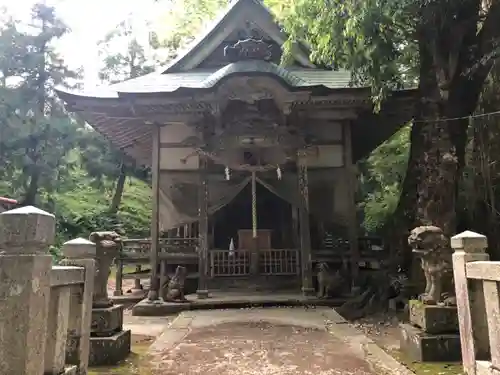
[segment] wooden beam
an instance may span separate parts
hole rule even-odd
[[[164,149],[173,148],[189,148],[198,147],[199,145],[194,142],[191,143],[191,145],[188,141],[186,142],[161,142],[160,144],[160,148]]]
[[[302,274],[302,293],[307,296],[315,295],[315,290],[312,283],[312,267],[311,244],[310,232],[309,209],[308,178],[306,160],[304,156],[298,155],[297,170],[298,176],[299,198],[299,229],[301,262]]]
[[[344,166],[345,180],[348,186],[347,191],[347,198],[350,207],[347,212],[347,216],[348,220],[347,224],[348,228],[348,236],[351,260],[351,273],[353,284],[354,286],[358,282],[359,272],[360,251],[359,249],[357,223],[355,193],[355,171],[352,160],[351,124],[344,124],[344,132],[343,130],[345,144],[344,151]]]
[[[160,127],[154,127],[153,136],[152,168],[152,207],[151,230],[151,252],[150,256],[151,272],[150,289],[148,295],[148,299],[152,301],[159,299],[159,290],[160,288],[158,276],[158,267],[159,239],[160,230],[159,223],[159,192],[160,180],[160,146],[159,148],[160,131]]]
[[[350,109],[343,108],[337,109],[320,109],[316,110],[313,105],[311,109],[306,110],[302,110],[297,113],[301,118],[305,118],[319,120],[348,120],[357,119],[358,115],[357,111]],[[353,108],[350,105],[349,108]]]
[[[208,183],[208,161],[205,155],[200,155],[199,184],[198,189],[199,221],[199,237],[198,262],[199,282],[197,292],[198,299],[204,299],[208,298],[208,245],[209,247],[208,238],[209,231],[208,214],[208,202],[209,198]]]

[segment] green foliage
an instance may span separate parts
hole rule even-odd
[[[299,41],[307,43],[312,48],[312,59],[333,69],[343,68],[352,72],[353,82],[364,84],[372,88],[374,102],[379,103],[388,90],[402,86],[404,81],[411,80],[411,72],[416,66],[407,64],[413,60],[408,59],[408,54],[416,49],[412,39],[408,37],[414,29],[413,15],[410,11],[413,0],[391,0],[381,2],[377,0],[361,1],[352,1],[334,0],[325,2],[321,0],[288,0],[287,5],[280,17],[286,32],[291,36],[288,44]]]
[[[219,13],[223,9],[229,4],[229,0],[176,0],[172,2],[168,12],[165,16],[166,21],[164,30],[158,30],[152,34],[153,47],[164,49],[167,51],[167,61],[176,58],[179,52],[185,48],[191,42],[204,31],[207,26]]]
[[[409,138],[411,128],[408,124],[400,130],[392,137],[381,145],[365,160],[358,163],[358,167],[360,171],[360,189],[358,193],[359,207],[361,209],[363,221],[362,226],[367,233],[375,233],[383,227],[387,220],[394,212],[397,206],[401,190],[401,186],[405,176],[409,152],[410,143]]]
[[[113,185],[109,182],[101,189],[94,188],[83,170],[76,170],[73,174],[73,189],[56,196],[56,215],[60,218],[58,232],[64,239],[74,238],[80,236],[88,237],[91,232],[97,230],[114,230],[119,229],[130,237],[145,237],[149,231],[149,226],[151,214],[151,197],[149,187],[142,181],[135,179],[130,179],[125,187],[123,201],[119,211],[114,215],[109,213],[109,202],[114,192]]]
[[[67,32],[67,26],[56,17],[53,8],[42,4],[35,4],[32,9],[32,19],[26,32],[18,21],[9,20],[0,31],[0,46],[7,49],[1,53],[5,56],[0,61],[1,80],[0,91],[0,115],[1,119],[0,142],[0,173],[2,178],[10,182],[12,190],[16,191],[24,204],[38,204],[44,198],[50,202],[52,195],[57,189],[57,182],[71,169],[71,165],[64,163],[64,155],[73,148],[73,140],[76,134],[76,126],[70,118],[66,116],[60,103],[56,98],[53,91],[54,85],[65,84],[64,78],[77,78],[77,73],[69,71],[64,65],[60,57],[53,51],[52,43]]]
[[[88,236],[93,230],[119,230],[130,236],[145,236],[149,230],[151,199],[147,182],[149,178],[147,170],[136,166],[134,162],[120,151],[114,150],[106,140],[80,121],[68,115],[53,91],[55,85],[69,85],[68,79],[78,78],[78,74],[69,70],[53,49],[54,42],[67,32],[67,26],[55,15],[54,8],[41,4],[35,4],[32,11],[32,18],[28,25],[7,17],[0,28],[0,194],[17,199],[24,205],[35,205],[56,214],[57,232],[56,244],[49,250],[57,262],[60,245],[71,238]],[[103,40],[104,68],[101,77],[110,80],[121,80],[151,71],[151,66],[147,64],[143,48],[132,38],[126,53],[110,56],[105,50],[117,36],[131,36],[128,30],[117,29]],[[122,195],[126,202],[121,206]]]
[[[99,42],[100,54],[103,59],[104,66],[99,73],[99,77],[103,82],[110,83],[116,83],[131,78],[135,78],[154,71],[151,56],[147,56],[144,46],[139,43],[136,37],[132,21],[128,20],[121,22],[115,29],[106,34],[103,40]],[[122,44],[126,44],[126,49],[119,48]],[[119,52],[112,53],[118,49]]]

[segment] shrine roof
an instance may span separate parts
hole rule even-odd
[[[97,87],[91,90],[85,90],[81,92],[70,92],[63,89],[56,90],[64,96],[67,95],[91,98],[118,98],[124,94],[167,93],[173,93],[196,89],[210,89],[215,87],[226,78],[232,75],[241,74],[248,75],[252,74],[273,76],[290,89],[321,87],[328,89],[335,89],[350,88],[350,73],[344,70],[340,71],[323,70],[303,68],[284,68],[272,63],[256,60],[249,60],[231,63],[219,69],[197,69],[187,72],[169,73],[165,74],[156,72],[108,86]]]
[[[235,29],[240,28],[242,24],[249,21],[266,34],[271,39],[281,46],[286,41],[288,37],[279,26],[270,10],[263,4],[262,0],[232,0],[226,9],[191,43],[172,61],[163,69],[164,73],[193,69],[198,64],[211,52],[225,40]],[[292,46],[292,54],[297,62],[304,67],[314,68],[315,66],[309,59],[309,50],[303,43]]]
[[[351,85],[351,73],[345,70],[336,71],[319,68],[309,60],[310,51],[305,44],[293,44],[287,57],[288,66],[281,66],[283,47],[287,37],[270,12],[259,0],[233,0],[226,10],[209,28],[172,62],[155,72],[118,83],[75,92],[62,88],[56,89],[59,96],[66,102],[68,110],[79,113],[82,118],[105,136],[118,148],[124,151],[143,165],[151,165],[153,123],[159,121],[163,123],[185,121],[184,116],[197,116],[212,109],[210,101],[232,97],[245,89],[255,90],[251,83],[259,80],[247,79],[255,76],[270,78],[295,95],[290,95],[291,101],[304,102],[298,104],[304,106],[315,105],[314,100],[325,113],[338,108],[339,116],[344,119],[359,118],[353,128],[353,159],[357,160],[386,139],[397,129],[397,125],[409,120],[410,113],[400,104],[413,94],[406,90],[393,92],[387,106],[382,109],[381,114],[374,114],[371,107],[370,88]],[[234,86],[226,90],[224,83],[234,78]],[[260,81],[269,84],[269,78]],[[396,111],[399,117],[390,114]]]

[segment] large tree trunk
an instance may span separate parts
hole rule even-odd
[[[125,163],[122,162],[120,169],[120,174],[117,180],[115,191],[112,200],[110,207],[110,210],[109,210],[111,214],[116,214],[118,211],[122,200],[126,178],[126,168]]]
[[[37,197],[39,188],[40,180],[40,171],[39,167],[35,164],[32,168],[33,168],[31,173],[29,182],[26,189],[21,205],[25,206],[29,205],[33,206],[37,204]]]
[[[401,192],[397,208],[383,229],[383,233],[385,238],[385,242],[389,248],[391,256],[391,265],[393,270],[397,270],[400,266],[403,270],[409,270],[411,266],[412,260],[411,252],[408,246],[407,238],[409,234],[409,230],[415,226],[416,222],[417,195],[416,188],[417,184],[420,179],[419,174],[419,170],[416,166],[417,156],[423,153],[423,146],[420,135],[421,131],[422,123],[416,123],[412,125],[410,136],[410,148],[406,173],[402,186]]]
[[[411,274],[411,280],[418,287],[422,272],[416,262],[412,262],[413,258],[407,242],[409,231],[417,225],[435,225],[441,227],[448,236],[455,235],[457,222],[456,206],[459,184],[465,161],[465,152],[467,140],[468,119],[463,117],[470,116],[476,108],[483,85],[491,68],[491,61],[482,61],[492,47],[492,41],[497,40],[498,26],[500,19],[500,2],[493,3],[479,33],[477,31],[479,12],[479,1],[466,1],[454,4],[459,6],[453,17],[436,3],[421,7],[421,17],[423,21],[418,34],[419,58],[420,62],[419,83],[420,100],[415,110],[415,120],[411,134],[411,146],[407,172],[397,210],[386,229],[386,233],[391,233],[387,241],[394,259]],[[362,295],[358,299],[364,303],[375,299]],[[370,306],[365,306],[364,311]]]
[[[420,63],[419,96],[420,100],[417,104],[415,110],[415,121],[412,128],[411,137],[411,146],[407,171],[403,185],[399,204],[387,233],[392,233],[388,242],[399,265],[409,272],[414,283],[418,284],[422,282],[420,267],[412,262],[413,257],[407,241],[410,230],[419,225],[435,225],[440,227],[449,235],[454,233],[456,219],[455,206],[458,182],[460,174],[460,163],[458,162],[457,151],[463,156],[463,150],[458,150],[454,143],[450,133],[448,122],[436,120],[443,117],[446,107],[443,103],[436,76],[436,70],[433,57],[426,40],[422,37],[419,46]]]

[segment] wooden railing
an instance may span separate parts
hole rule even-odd
[[[210,272],[212,277],[219,276],[242,276],[249,275],[251,270],[251,252],[247,250],[239,250],[235,251],[223,250],[210,250]]]
[[[500,300],[499,293],[500,271],[500,262],[489,261],[489,257],[486,252],[487,244],[487,237],[471,232],[465,232],[452,238],[451,243],[454,249],[453,260],[453,268],[457,302],[461,344],[463,367],[466,375],[500,375]]]
[[[164,238],[159,240],[160,252],[171,253],[176,253],[195,252],[198,245],[198,238]],[[149,257],[151,249],[151,239],[124,239],[122,253],[128,257]]]
[[[259,275],[296,275],[300,273],[299,253],[297,249],[259,249],[256,259],[258,268]],[[210,273],[212,277],[217,276],[245,276],[251,274],[252,264],[252,251],[241,249],[235,251],[223,250],[216,250],[210,250]]]
[[[299,251],[296,249],[266,249],[259,251],[259,273],[263,275],[295,275],[300,274]]]
[[[120,256],[115,259],[116,274],[115,281],[115,290],[113,294],[116,296],[122,296],[123,292],[122,287],[124,279],[134,278],[134,291],[144,290],[141,284],[141,278],[148,278],[150,275],[150,271],[143,272],[143,266],[149,266],[150,261],[151,243],[151,239],[145,239],[123,239],[123,247]],[[159,262],[163,265],[174,259],[176,263],[185,264],[194,262],[192,260],[198,256],[196,250],[198,243],[198,238],[175,238],[163,238],[159,240],[160,250],[158,257]],[[132,273],[125,273],[123,267],[127,265],[133,265],[136,270]],[[140,297],[140,293],[136,295]]]
[[[61,266],[52,266],[52,258],[48,253],[48,246],[54,240],[55,226],[54,216],[33,207],[23,207],[0,214],[0,268],[2,275],[2,283],[0,289],[0,374],[27,375],[57,375],[65,373],[84,374],[88,371],[93,289],[95,270],[95,259],[83,259],[81,252],[75,256],[64,260]],[[92,253],[95,258],[95,245]]]
[[[117,269],[116,276],[115,295],[120,297],[123,293],[122,288],[122,279],[135,278],[135,289],[142,288],[140,278],[149,277],[149,273],[142,272],[142,266],[149,265],[151,242],[147,237],[143,239],[123,239],[123,249],[120,257],[115,260]],[[261,251],[255,264],[258,268],[258,272],[263,275],[291,275],[300,273],[300,259],[298,250],[286,249],[270,249]],[[231,252],[227,250],[210,250],[210,276],[240,276],[250,274],[252,265],[250,257],[251,253],[239,249],[233,254],[237,256],[230,256]],[[193,263],[199,241],[198,238],[186,238],[172,237],[160,239],[160,251],[158,258],[160,263],[168,262],[175,258],[175,263]],[[379,268],[380,263],[386,256],[381,239],[374,237],[359,237],[359,244],[361,257],[359,265],[363,267]],[[324,261],[329,262],[349,262],[350,256],[349,242],[341,239],[335,239],[327,248],[320,250],[313,250],[312,254],[314,262]],[[123,273],[124,265],[135,265],[135,273]]]

